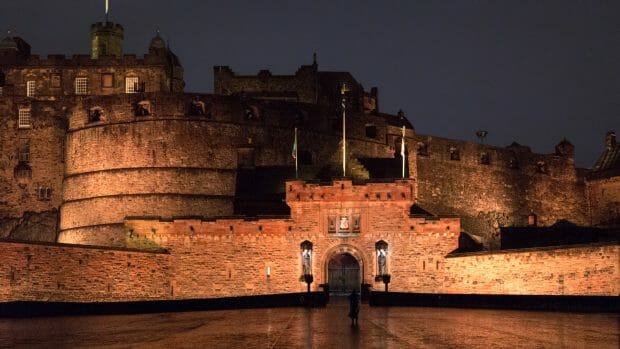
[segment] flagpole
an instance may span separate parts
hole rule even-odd
[[[404,180],[405,176],[405,127],[403,124],[402,129],[402,137],[401,148],[402,166],[402,177]]]
[[[294,145],[295,169],[295,178],[298,179],[298,159],[297,134],[297,127],[295,127],[294,132]]]
[[[343,83],[341,90],[342,106],[342,128],[343,126],[342,133],[343,135],[342,144],[343,160],[342,158],[343,164],[343,177],[346,177],[346,113],[345,96],[346,84]]]

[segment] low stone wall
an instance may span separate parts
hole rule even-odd
[[[138,301],[170,298],[172,291],[170,283],[171,273],[169,253],[148,253],[135,250],[122,250],[106,248],[37,243],[25,243],[1,241],[0,246],[0,254],[2,258],[0,265],[0,301],[5,302],[22,300],[29,301],[58,301],[81,302],[114,301]]]
[[[446,293],[477,294],[545,295],[585,295],[620,296],[620,245],[582,245],[578,246],[539,248],[462,255],[446,258],[445,272],[443,289],[436,291]]]

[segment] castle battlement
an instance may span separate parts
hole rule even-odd
[[[331,182],[323,183],[315,183],[295,180],[286,182],[286,200],[289,205],[301,202],[305,203],[314,202],[328,203],[329,202],[341,202],[345,201],[352,202],[401,202],[413,204],[414,200],[414,180],[410,179],[399,179],[376,182],[369,181],[364,183],[356,183],[349,179],[336,179]]]

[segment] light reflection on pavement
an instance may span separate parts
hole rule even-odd
[[[22,319],[0,319],[0,347],[91,348],[245,348],[454,348],[619,348],[619,314],[593,314],[464,309],[396,307],[388,308],[362,306],[358,328],[351,327],[347,317],[348,305],[345,300],[332,300],[326,308],[279,308],[131,315],[68,317]]]

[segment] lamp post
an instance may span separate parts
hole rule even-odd
[[[304,280],[307,284],[307,292],[310,293],[310,286],[313,281],[313,275],[311,274],[304,274]]]
[[[391,275],[389,274],[383,274],[382,276],[382,280],[385,286],[385,292],[388,292],[388,284],[390,283],[391,279]]]

